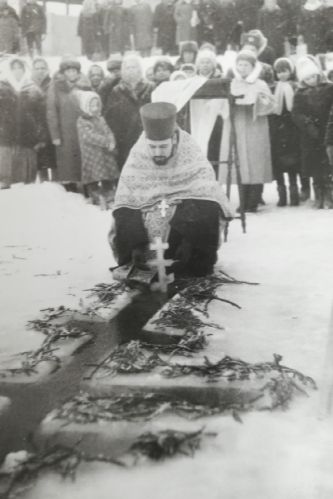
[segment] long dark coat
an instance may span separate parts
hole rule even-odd
[[[244,33],[253,29],[257,29],[257,21],[258,11],[261,6],[262,2],[259,0],[236,0],[236,9],[237,13],[238,21],[242,21],[244,26]]]
[[[79,17],[77,34],[81,38],[82,50],[82,55],[86,55],[87,57],[91,59],[94,53],[99,50],[98,44],[100,37],[100,29],[99,18],[98,13],[90,15],[85,15],[81,13]]]
[[[182,0],[177,0],[175,7],[174,17],[177,25],[176,34],[176,42],[178,45],[182,42],[187,41],[197,41],[197,28],[191,26],[191,21],[194,10],[193,5],[187,3]]]
[[[279,178],[284,173],[300,173],[300,167],[301,158],[300,153],[300,138],[299,131],[294,122],[291,113],[284,105],[281,115],[272,114],[269,118],[271,142],[272,157],[273,173],[275,178]],[[295,84],[290,83],[295,89]]]
[[[153,26],[157,31],[157,46],[162,49],[163,54],[173,54],[175,50],[176,42],[176,23],[174,17],[174,4],[172,3],[167,4],[159,3],[156,7],[154,13],[153,22]]]
[[[108,35],[109,45],[109,53],[123,53],[130,45],[130,22],[128,9],[124,8],[123,6],[114,4],[109,7],[105,14],[104,23],[104,32]]]
[[[15,93],[12,88],[8,83],[1,81],[0,84],[0,146],[13,146],[15,141],[16,129],[16,122],[15,118],[16,110],[16,97]]]
[[[304,40],[307,45],[308,53],[314,55],[325,51],[325,32],[326,26],[325,11],[325,7],[321,7],[313,11],[310,11],[306,9],[302,8],[300,14],[298,21],[298,34],[303,36]]]
[[[238,37],[236,33],[238,31],[236,26],[237,20],[237,16],[236,5],[234,1],[224,3],[220,4],[218,8],[217,19],[217,26],[218,34],[216,42],[217,44],[218,52],[224,53],[227,48],[227,44],[239,45],[240,41],[240,29]]]
[[[46,33],[46,18],[44,10],[40,5],[36,4],[27,4],[22,8],[21,17],[21,23],[22,33],[25,37],[29,33],[33,33],[42,35]]]
[[[201,0],[199,4],[197,12],[200,22],[197,29],[198,31],[198,40],[199,46],[206,42],[216,45],[218,40],[219,34],[219,7],[218,3],[214,0],[209,0],[209,2],[205,2]]]
[[[15,10],[11,7],[5,4],[0,10],[0,52],[9,53],[16,53],[19,47],[19,20]]]
[[[51,82],[51,77],[47,76],[39,86],[40,89],[43,95],[43,113],[42,117],[44,122],[45,137],[44,142],[46,147],[39,149],[37,156],[37,165],[38,169],[46,168],[50,168],[52,169],[56,168],[56,154],[55,147],[53,146],[51,137],[47,121],[47,96],[48,92]]]
[[[135,49],[141,51],[146,51],[151,49],[153,45],[153,14],[152,10],[150,6],[147,2],[143,1],[141,4],[133,5],[130,9],[130,26],[131,32],[134,37]]]
[[[333,102],[333,84],[329,83],[321,83],[315,87],[306,87],[298,89],[295,96],[292,117],[300,132],[300,138],[302,170],[303,177],[313,177],[322,176],[328,170],[328,162],[325,147],[325,136],[329,115]]]
[[[90,86],[88,80],[82,75],[74,85],[69,84],[63,75],[56,74],[49,88],[47,98],[47,118],[52,140],[61,140],[61,145],[56,148],[57,158],[58,181],[77,182],[81,180],[81,160],[77,129],[77,120],[80,114],[79,103],[77,93],[78,90],[89,90]]]
[[[151,94],[154,87],[149,83],[143,81],[139,83],[135,91],[121,81],[112,91],[108,97],[104,114],[107,123],[115,136],[118,153],[118,165],[121,170],[127,158],[130,151],[142,132],[142,125],[139,110],[145,104],[151,101]]]
[[[274,49],[276,57],[282,57],[284,54],[284,41],[288,34],[288,13],[284,10],[279,7],[274,10],[270,10],[263,7],[259,10],[257,26],[258,26],[259,31],[260,29],[268,40],[269,45]]]

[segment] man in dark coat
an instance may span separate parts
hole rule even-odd
[[[104,115],[107,123],[115,135],[118,152],[118,163],[120,170],[125,162],[132,147],[142,132],[142,125],[139,112],[141,107],[145,104],[151,101],[151,95],[154,85],[143,80],[143,71],[141,58],[135,55],[126,56],[122,64],[121,81],[112,91],[109,95],[107,99]]]
[[[221,187],[216,181],[212,167],[190,135],[176,126],[176,106],[166,103],[154,103],[142,107],[141,114],[144,131],[133,148],[121,174],[116,193],[113,211],[114,224],[111,243],[120,266],[132,263],[139,266],[145,265],[149,256],[149,244],[159,237],[170,246],[164,256],[176,260],[171,269],[178,275],[204,276],[212,272],[217,259],[217,252],[220,240],[220,222],[232,217],[228,201]]]
[[[6,0],[0,0],[0,52],[13,54],[17,52],[19,48],[19,19],[15,9],[14,9],[8,5]]]
[[[174,0],[162,0],[156,7],[154,12],[153,23],[154,32],[156,37],[156,46],[162,49],[162,54],[174,55],[176,48],[176,23],[174,17]]]
[[[114,0],[105,13],[103,31],[108,36],[109,50],[109,54],[119,53],[122,54],[130,47],[130,37],[129,12],[123,5],[123,0]]]
[[[147,1],[143,0],[136,0],[136,3],[130,9],[130,28],[133,47],[144,57],[150,55],[153,44],[153,13],[151,7]]]
[[[26,39],[29,53],[32,58],[34,54],[34,48],[36,48],[37,54],[41,56],[42,50],[42,37],[46,32],[46,16],[43,8],[39,5],[38,5],[36,0],[27,0],[27,3],[23,6],[21,16],[21,22],[22,34]]]
[[[216,0],[200,0],[197,11],[199,22],[197,30],[198,30],[198,42],[200,47],[204,43],[210,43],[216,46],[218,42],[219,30],[219,6]]]
[[[46,103],[48,90],[51,83],[51,78],[49,74],[49,68],[46,60],[42,58],[38,58],[33,61],[32,76],[34,83],[38,86],[42,93],[43,97],[43,126],[45,133],[44,147],[41,147],[37,152],[37,167],[39,174],[41,180],[48,180],[55,177],[56,161],[56,154],[54,145],[52,144],[52,140],[48,129],[47,118],[47,107]],[[51,168],[52,172],[49,172]]]

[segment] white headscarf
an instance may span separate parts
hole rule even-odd
[[[94,92],[90,91],[83,91],[79,93],[79,105],[82,112],[86,115],[91,117],[92,115],[90,108],[91,103],[94,99],[98,99],[100,102],[100,98],[98,94]]]
[[[18,93],[22,91],[22,89],[33,84],[26,62],[18,57],[14,57],[7,60],[0,75],[0,79],[10,84],[13,89]],[[10,65],[16,61],[23,65],[24,69],[24,73],[21,79],[17,80],[14,75]]]

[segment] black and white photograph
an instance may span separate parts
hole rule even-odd
[[[333,0],[0,0],[0,499],[333,499]]]

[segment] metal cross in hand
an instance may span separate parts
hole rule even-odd
[[[163,293],[167,292],[168,283],[173,282],[174,276],[172,275],[166,275],[166,268],[170,266],[174,261],[170,259],[164,259],[164,250],[168,249],[169,245],[168,243],[163,243],[162,238],[160,237],[156,237],[154,243],[150,244],[150,249],[156,252],[156,258],[148,262],[152,265],[156,267],[158,272],[158,289]]]
[[[165,199],[162,199],[162,200],[159,205],[159,209],[161,210],[161,214],[162,218],[165,218],[166,216],[167,210],[170,206]]]

